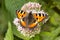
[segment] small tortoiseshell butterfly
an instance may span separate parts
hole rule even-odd
[[[20,19],[19,23],[24,27],[33,28],[40,22],[41,22],[45,19],[47,14],[41,13],[32,13],[32,11],[28,13],[23,11],[24,10],[17,10],[16,12],[18,19]]]

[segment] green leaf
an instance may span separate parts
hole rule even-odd
[[[58,36],[59,33],[60,35],[60,26],[51,32],[52,34],[51,38],[54,39]]]
[[[35,40],[32,38],[30,38],[30,40]]]
[[[40,34],[42,38],[42,40],[51,40],[51,38],[49,38],[53,35],[49,32],[41,32],[41,34]]]
[[[60,17],[56,12],[55,15],[54,13],[52,17],[51,15],[50,22],[54,25],[59,25],[60,23]]]
[[[4,14],[8,12],[4,12],[6,11],[1,8],[0,11],[0,34],[4,34],[5,31],[6,33],[7,25],[6,27],[7,23],[7,17],[6,19],[7,13],[6,15]]]
[[[54,5],[59,9],[60,9],[60,0],[52,0]]]
[[[12,27],[10,22],[8,22],[8,29],[6,34],[4,40],[13,40],[14,39],[13,36],[12,28],[10,27]]]
[[[56,40],[60,40],[60,36],[55,39]]]
[[[19,32],[16,27],[15,25],[13,28],[13,31],[14,35],[15,35],[20,38],[25,40],[29,40],[31,38],[27,37],[26,37]]]
[[[57,37],[60,32],[60,25],[59,27],[51,32],[42,32],[41,35],[43,40],[53,40]]]
[[[40,40],[40,35],[36,35],[34,38],[34,40]]]

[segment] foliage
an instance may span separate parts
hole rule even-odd
[[[13,40],[13,34],[11,24],[9,21],[8,25],[8,29],[5,37],[4,40]]]

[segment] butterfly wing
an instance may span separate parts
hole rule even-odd
[[[34,18],[38,21],[36,22],[40,22],[44,20],[46,16],[44,15],[46,14],[41,13],[37,13],[39,14],[35,13],[33,14]]]
[[[16,12],[18,19],[22,18],[26,16],[26,12],[25,12],[22,10],[17,10]]]
[[[16,12],[18,20],[19,18],[20,20],[20,24],[24,27],[26,27],[26,22],[23,21],[23,17],[27,16],[26,15],[26,14],[27,13],[22,10],[17,10]]]
[[[38,13],[37,15],[37,13],[33,13],[33,17],[36,19],[35,22],[34,21],[31,25],[30,23],[28,27],[31,28],[33,28],[37,26],[38,22],[42,22],[46,17],[47,14],[42,13]]]

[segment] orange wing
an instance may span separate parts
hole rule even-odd
[[[36,21],[28,26],[30,28],[34,28],[37,24],[39,22],[43,21],[45,18],[46,17],[45,14],[39,13],[40,14],[34,13],[33,16],[36,20]]]
[[[26,16],[26,12],[25,12],[22,10],[17,10],[16,12],[17,16],[19,19],[25,17]]]
[[[24,22],[21,18],[21,22],[20,22],[23,27],[26,27],[26,22]]]
[[[38,22],[36,20],[35,22],[29,25],[28,27],[30,28],[34,28],[37,24]]]
[[[40,14],[35,13],[33,15],[34,17],[37,21],[38,22],[44,21],[42,20],[46,17],[45,14],[39,13]]]

